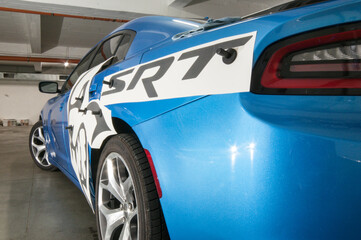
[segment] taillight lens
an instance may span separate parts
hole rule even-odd
[[[251,90],[258,93],[281,94],[348,94],[357,95],[361,94],[361,23],[346,25],[321,30],[308,33],[284,40],[273,45],[265,51],[260,58],[255,67]],[[353,89],[346,92],[345,89]]]

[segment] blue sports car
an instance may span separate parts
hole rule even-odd
[[[40,121],[33,127],[30,136],[30,150],[36,164],[47,171],[57,168],[64,172],[84,194],[97,219],[99,239],[348,239],[360,239],[361,232],[361,0],[308,0],[290,2],[246,17],[211,20],[202,24],[186,20],[156,16],[140,18],[123,25],[104,38],[84,57],[61,88],[55,82],[40,82],[40,92],[57,93],[43,108]]]

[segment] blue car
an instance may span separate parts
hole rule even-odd
[[[226,18],[200,23],[168,17],[146,17],[137,19],[123,25],[104,38],[84,57],[61,88],[55,82],[40,82],[39,87],[41,92],[58,94],[47,102],[41,113],[41,121],[35,125],[30,135],[30,150],[37,165],[46,170],[60,169],[83,193],[96,216],[99,239],[348,239],[360,239],[361,233],[361,0],[310,0],[290,2],[243,18]]]

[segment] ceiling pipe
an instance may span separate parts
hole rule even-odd
[[[66,14],[53,13],[38,11],[26,10],[22,9],[8,8],[4,7],[0,7],[0,11],[13,12],[31,14],[43,15],[50,16],[57,16],[61,17],[74,18],[90,20],[106,21],[113,22],[117,22],[124,23],[129,22],[129,20],[121,19],[104,18],[96,17],[82,16]]]
[[[66,62],[74,64],[80,63],[78,62],[81,60],[77,59],[70,59],[52,58],[34,57],[29,57],[11,56],[0,56],[0,61],[12,61],[31,62],[38,62],[57,63],[64,63]]]

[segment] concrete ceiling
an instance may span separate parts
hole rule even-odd
[[[69,74],[75,64],[65,67],[63,63],[69,59],[79,60],[89,49],[110,32],[125,22],[146,15],[164,15],[187,18],[203,18],[207,16],[213,18],[228,16],[243,16],[279,4],[290,1],[288,0],[222,0],[143,0],[109,0],[105,1],[95,0],[16,0],[0,0],[0,72],[38,72],[60,74]],[[57,59],[58,63],[48,63],[49,59]],[[92,21],[88,18],[97,18]],[[15,62],[13,57],[17,57]]]

